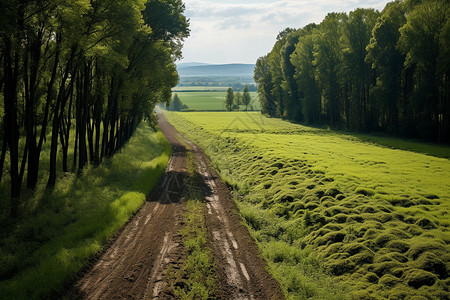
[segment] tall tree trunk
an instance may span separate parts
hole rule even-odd
[[[7,140],[4,135],[2,142],[2,150],[0,158],[0,184],[3,176],[3,174],[4,163],[5,159],[7,150]],[[4,128],[3,129],[4,131]]]
[[[89,88],[90,74],[90,64],[85,62],[84,68],[81,72],[83,73],[81,82],[83,86],[82,91],[80,102],[80,112],[79,141],[79,148],[78,171],[82,170],[86,164],[87,160],[86,135],[87,123],[88,111],[87,113],[88,105]]]
[[[27,183],[27,188],[33,188],[36,186],[38,178],[39,160],[40,155],[37,142],[36,121],[36,109],[35,109],[37,101],[36,97],[36,93],[38,82],[38,74],[41,57],[41,46],[42,32],[38,32],[37,36],[32,38],[33,40],[29,49],[24,56],[24,75],[26,103],[25,110],[25,117],[26,143],[28,146],[28,160]],[[28,59],[30,59],[29,78],[28,75]],[[21,162],[24,166],[25,159]],[[28,58],[28,53],[30,54],[30,58]]]
[[[61,131],[63,134],[61,138],[62,149],[63,155],[63,172],[68,172],[68,152],[70,136],[71,122],[71,114],[73,98],[73,90],[74,82],[72,79],[71,82],[69,92],[70,101],[69,102],[67,115],[67,119],[65,119],[63,115],[62,120],[62,131]]]
[[[97,166],[100,162],[100,139],[101,131],[100,133],[101,125],[101,101],[100,96],[98,96],[94,104],[93,119],[95,131],[94,151],[93,162]]]
[[[15,44],[15,48],[13,52],[13,45],[11,40],[11,36],[6,35],[3,40],[4,46],[4,73],[5,79],[4,98],[5,120],[4,128],[6,132],[4,136],[7,140],[10,151],[10,168],[11,190],[11,216],[16,217],[18,213],[18,198],[20,194],[19,175],[19,169],[18,165],[19,161],[18,145],[19,137],[19,132],[17,120],[17,89],[18,81],[19,59],[19,46]]]
[[[72,66],[72,61],[75,55],[76,47],[73,47],[71,54],[66,66],[65,72],[60,85],[59,90],[54,109],[54,113],[53,117],[52,126],[51,147],[50,152],[50,160],[49,177],[47,185],[48,188],[52,188],[56,182],[56,165],[58,142],[59,131],[60,125],[60,121],[61,115],[64,110],[65,103],[67,98],[67,91],[66,82],[70,73]]]

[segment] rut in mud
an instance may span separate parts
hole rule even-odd
[[[215,171],[209,167],[209,162],[203,152],[198,146],[181,136],[161,114],[158,125],[173,148],[173,153],[166,170],[158,187],[120,234],[75,285],[69,293],[69,298],[106,299],[167,299],[174,298],[165,281],[167,267],[179,268],[186,256],[186,252],[179,232],[183,224],[183,215],[185,204],[182,197],[185,183],[189,175],[187,171],[187,151],[192,151],[198,170],[204,181],[204,189],[207,206],[206,224],[208,231],[209,244],[214,257],[217,273],[217,298],[222,299],[283,299],[279,285],[266,270],[267,265],[259,255],[257,247],[236,212],[237,208],[231,197],[227,187],[220,179]]]

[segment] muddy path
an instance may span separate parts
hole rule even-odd
[[[169,299],[174,298],[165,281],[166,270],[169,266],[176,268],[181,265],[186,254],[179,231],[183,225],[183,214],[186,206],[183,197],[184,184],[189,176],[187,169],[187,152],[191,151],[196,161],[198,171],[204,181],[203,187],[207,206],[206,224],[208,229],[209,244],[213,253],[217,271],[217,299],[283,299],[279,285],[266,270],[267,264],[260,256],[256,245],[250,236],[246,227],[242,225],[240,216],[236,213],[237,209],[227,187],[220,179],[216,172],[210,167],[210,163],[199,147],[179,134],[177,130],[160,114],[159,119],[159,127],[173,148],[173,154],[158,187],[154,191],[139,211],[104,252],[93,263],[67,294],[68,299]]]

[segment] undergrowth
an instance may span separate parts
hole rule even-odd
[[[111,236],[117,232],[139,208],[164,171],[171,153],[171,147],[160,131],[155,132],[146,125],[141,124],[131,139],[120,152],[97,167],[87,166],[79,176],[69,173],[63,174],[52,191],[46,191],[44,178],[40,181],[35,193],[22,197],[23,212],[20,220],[13,224],[8,223],[6,217],[1,219],[2,227],[0,246],[0,299],[37,299],[60,293],[64,284],[87,263],[90,258],[101,249]]]
[[[371,138],[302,126],[275,119],[266,119],[255,113],[168,113],[167,117],[180,131],[204,149],[225,181],[236,190],[239,208],[244,220],[258,244],[275,277],[280,283],[288,299],[330,299],[350,297],[357,299],[409,299],[415,296],[430,299],[448,299],[449,292],[450,238],[450,194],[450,161],[442,157],[449,157],[450,147],[392,140],[382,142],[378,137]],[[406,146],[413,151],[403,150]]]

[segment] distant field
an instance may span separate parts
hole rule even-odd
[[[172,89],[173,92],[181,92],[186,91],[191,92],[210,91],[227,91],[228,87],[216,86],[178,86]]]
[[[181,100],[183,104],[186,104],[189,108],[197,110],[220,111],[225,110],[224,101],[226,96],[226,92],[227,88],[221,87],[176,87],[173,91],[177,93]],[[259,103],[256,92],[250,92],[252,99],[253,110],[259,110]],[[245,109],[245,107],[241,106],[241,110]],[[249,110],[251,109],[249,106]]]
[[[266,119],[258,113],[232,112],[210,113],[167,113],[168,118],[181,132],[204,148],[223,178],[235,189],[240,212],[257,242],[274,275],[280,282],[289,299],[307,298],[332,299],[349,297],[359,299],[409,299],[413,297],[432,299],[448,299],[450,252],[450,147],[399,140],[341,133],[293,124],[276,119]]]

